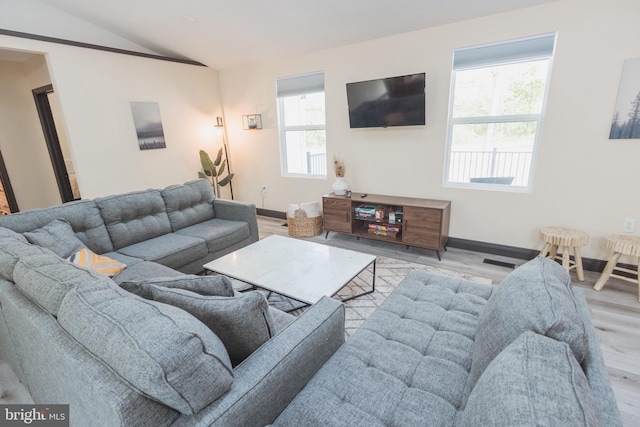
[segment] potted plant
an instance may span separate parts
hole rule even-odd
[[[220,148],[217,154],[215,161],[212,161],[208,154],[204,150],[200,150],[199,152],[201,164],[204,171],[205,172],[199,171],[197,175],[210,181],[214,190],[216,197],[220,197],[220,188],[229,184],[234,176],[234,173],[227,173],[227,175],[223,177],[227,164],[226,159],[222,161],[223,148]]]

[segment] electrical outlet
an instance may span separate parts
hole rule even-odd
[[[623,225],[623,227],[622,231],[628,233],[632,233],[635,231],[636,223],[636,219],[625,219]]]
[[[261,193],[267,193],[268,191],[268,190],[267,186],[263,186],[261,189]]]

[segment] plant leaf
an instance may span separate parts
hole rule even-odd
[[[232,173],[220,181],[219,182],[218,184],[221,186],[225,186],[230,183],[235,174]]]
[[[216,168],[215,167],[209,156],[204,150],[200,150],[199,152],[201,164],[206,173],[206,171],[212,171]]]
[[[226,160],[223,160],[221,164],[217,172],[218,172],[218,176],[222,175],[225,170],[226,166]]]
[[[216,166],[216,167],[220,165],[222,158],[223,151],[222,148],[220,148],[217,154],[216,159],[214,162],[214,166]]]

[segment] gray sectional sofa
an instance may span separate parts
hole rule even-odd
[[[152,189],[89,200],[82,200],[44,209],[36,209],[7,216],[0,217],[0,227],[8,228],[19,233],[32,232],[45,226],[57,219],[64,219],[71,227],[75,236],[92,251],[122,261],[129,267],[143,261],[156,263],[184,273],[196,273],[201,271],[203,264],[258,240],[258,232],[255,205],[215,198],[211,185],[203,179],[168,187],[162,190]],[[63,248],[75,249],[75,243],[63,240],[65,231],[54,230],[54,235],[59,241],[63,256],[68,255]],[[151,266],[143,264],[135,269],[129,269],[128,275]]]
[[[514,271],[498,286],[489,286],[465,280],[419,271],[411,272],[381,305],[329,360],[278,418],[273,426],[363,427],[388,426],[621,426],[621,421],[582,290],[573,288],[566,270],[553,261],[538,257]]]
[[[351,426],[621,426],[620,418],[582,290],[573,288],[566,270],[551,260],[538,257],[513,272],[497,287],[421,271],[412,271],[349,339],[344,342],[344,309],[341,302],[325,297],[296,318],[269,307],[261,293],[235,294],[228,279],[220,276],[192,276],[206,261],[258,239],[254,207],[215,199],[201,180],[178,186],[76,203],[0,218],[0,360],[8,362],[37,403],[69,403],[72,426]],[[116,263],[87,268],[76,265],[87,249]],[[118,262],[128,266],[118,272]]]
[[[163,189],[136,192],[35,210],[0,218],[0,360],[9,364],[37,404],[69,403],[71,426],[262,426],[273,421],[314,373],[344,341],[344,309],[339,302],[326,297],[298,318],[269,307],[262,292],[235,293],[229,280],[221,276],[200,276],[187,273],[200,272],[204,263],[258,240],[255,205],[214,199],[211,187],[204,179]]]

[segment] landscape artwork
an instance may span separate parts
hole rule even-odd
[[[166,144],[161,119],[159,105],[157,102],[130,102],[140,150],[166,148]]]
[[[640,58],[630,59],[625,61],[616,105],[609,138],[612,139],[636,139],[640,138]]]

